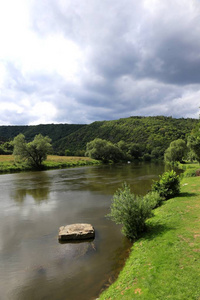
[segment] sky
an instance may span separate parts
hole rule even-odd
[[[0,0],[0,125],[29,125],[55,123],[86,124],[102,120],[114,120],[131,116],[154,116],[158,115],[171,116],[177,118],[198,118],[200,102],[200,0],[64,0]]]

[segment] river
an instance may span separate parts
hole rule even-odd
[[[163,173],[165,167],[161,164],[145,163],[86,167],[38,172],[31,172],[0,175],[0,300],[7,300],[91,300],[97,298],[101,290],[115,278],[127,257],[131,244],[121,233],[121,227],[105,217],[108,212],[113,194],[125,181],[129,184],[133,192],[144,195],[151,187],[152,180],[157,179],[159,174]],[[62,244],[57,241],[58,230],[60,226],[74,223],[90,223],[94,226],[96,233],[94,241],[81,243],[68,243]]]

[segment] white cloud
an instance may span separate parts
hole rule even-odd
[[[56,113],[56,108],[53,104],[43,101],[45,102],[38,102],[32,106],[30,116],[29,116],[31,120],[35,120],[29,124],[35,125],[33,124],[44,124],[52,122],[50,121],[54,119],[55,119]]]
[[[199,39],[200,31],[200,4],[198,0],[171,0],[167,1],[149,0],[133,0],[102,2],[91,0],[85,2],[78,0],[46,0],[42,1],[30,0],[22,0],[16,1],[9,0],[0,2],[0,104],[0,124],[31,124],[59,122],[82,123],[103,119],[112,119],[134,115],[155,115],[163,114],[178,117],[198,117],[200,81],[199,73],[200,65],[200,43]],[[186,110],[185,106],[188,100],[192,103]]]
[[[0,53],[0,59],[16,59],[20,53],[26,43],[26,39],[29,37],[29,33],[28,29],[29,25],[29,10],[28,1],[22,0],[16,1],[9,0],[5,1],[0,1],[0,38],[1,42]]]

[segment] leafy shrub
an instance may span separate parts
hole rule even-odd
[[[163,199],[164,200],[168,200],[166,199],[172,198],[176,196],[180,193],[180,179],[176,172],[172,170],[173,171],[165,172],[162,176],[161,174],[160,179],[159,181],[155,181],[152,186],[152,191],[157,191],[159,194]]]
[[[156,191],[152,191],[148,193],[142,198],[146,199],[144,200],[147,201],[151,207],[153,209],[160,206],[162,202],[163,199],[162,198],[160,195],[160,193]]]
[[[122,188],[117,190],[114,195],[112,200],[111,207],[111,211],[108,217],[112,220],[116,222],[116,224],[123,224],[122,231],[128,238],[133,239],[137,238],[140,233],[144,232],[146,228],[145,221],[153,215],[152,210],[152,206],[150,202],[147,198],[136,195],[130,192],[130,187],[125,183]]]

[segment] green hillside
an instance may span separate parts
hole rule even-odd
[[[49,136],[52,140],[52,144],[53,143],[70,134],[85,126],[86,125],[72,124],[48,124],[44,125],[43,124],[39,125],[29,125],[31,126],[26,125],[18,126],[19,125],[13,126],[0,126],[0,141],[7,141],[11,140],[20,133],[23,133],[28,141],[33,140],[34,136],[40,133],[45,136]]]
[[[169,145],[171,141],[181,138],[181,139],[185,139],[187,134],[198,124],[199,120],[195,119],[176,119],[171,117],[158,116],[154,117],[132,117],[109,121],[100,121],[94,122],[88,125],[72,124],[53,124],[24,126],[0,126],[0,141],[3,142],[11,140],[20,133],[23,133],[28,141],[32,140],[35,135],[40,133],[45,136],[49,136],[52,140],[53,149],[55,154],[65,154],[67,149],[69,155],[79,155],[84,154],[86,148],[86,144],[97,137],[111,141],[112,143],[116,143],[122,140],[127,143],[138,144],[144,154],[151,154],[153,151],[159,153],[159,156],[162,156],[164,152]]]
[[[181,138],[181,139],[185,139],[186,135],[190,133],[193,128],[198,124],[199,120],[195,119],[177,119],[170,117],[159,116],[155,117],[134,117],[119,119],[120,120],[95,122],[81,128],[75,132],[63,138],[54,144],[55,151],[60,151],[63,149],[68,149],[72,152],[74,152],[85,149],[87,143],[97,137],[111,141],[112,143],[116,143],[122,140],[128,143],[138,143],[147,153],[151,153],[155,148],[163,154],[163,153],[169,145],[171,141]]]

